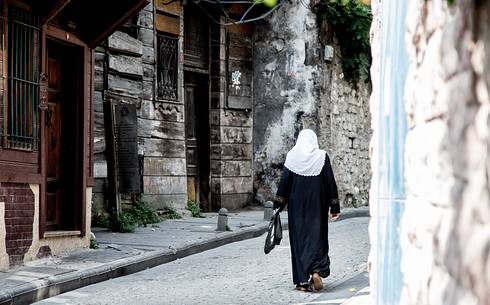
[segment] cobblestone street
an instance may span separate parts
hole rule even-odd
[[[292,283],[288,234],[286,230],[282,244],[268,255],[263,254],[263,242],[264,236],[228,245],[188,257],[138,273],[83,288],[36,303],[45,305],[64,304],[191,304],[286,304],[303,303],[315,300],[323,295],[295,291]],[[368,225],[368,217],[346,219],[330,224],[330,240],[332,267],[332,275],[325,281],[326,285],[325,293],[333,286],[365,270],[369,246],[367,229]]]

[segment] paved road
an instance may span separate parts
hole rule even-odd
[[[307,293],[296,291],[292,283],[288,235],[286,230],[282,244],[268,255],[263,255],[263,242],[264,236],[228,245],[188,257],[138,273],[89,286],[36,303],[45,305],[64,304],[135,304],[139,305],[154,304],[190,305],[197,304],[248,304],[285,304],[304,303],[315,300],[322,296],[320,293]],[[367,229],[368,225],[368,217],[345,219],[330,225],[330,253],[332,264],[332,274],[326,281],[326,290],[343,280],[351,277],[365,269],[369,246]]]

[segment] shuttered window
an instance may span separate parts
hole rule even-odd
[[[26,150],[38,150],[39,144],[39,80],[40,52],[40,21],[38,17],[27,11],[9,6],[7,22],[4,18],[6,9],[2,15],[1,35],[2,61],[0,69],[2,78],[1,87],[2,92],[0,101],[2,108],[1,120],[2,126],[2,145],[7,148]],[[4,63],[7,57],[8,62]]]

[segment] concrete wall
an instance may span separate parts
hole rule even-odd
[[[6,249],[6,235],[5,214],[5,202],[0,202],[0,271],[8,270],[9,266],[9,258]]]
[[[369,184],[369,166],[368,149],[370,134],[370,118],[368,106],[369,86],[363,83],[354,88],[344,80],[340,60],[340,52],[335,43],[335,39],[323,40],[316,16],[311,10],[297,0],[286,4],[256,29],[254,48],[254,82],[255,86],[254,131],[254,187],[257,201],[262,202],[270,199],[275,192],[286,153],[294,145],[297,133],[303,128],[311,128],[317,132],[320,146],[328,152],[332,161],[339,188],[343,206],[367,205]],[[327,63],[324,59],[324,44],[333,45],[335,54],[332,60]]]
[[[86,234],[82,237],[59,234],[60,235],[47,238],[40,238],[39,233],[39,185],[35,184],[28,185],[34,196],[35,201],[34,202],[35,209],[34,214],[34,219],[32,227],[32,243],[29,248],[24,257],[23,262],[25,262],[48,255],[59,255],[67,253],[76,249],[85,248],[90,247],[91,218],[89,217],[91,211],[92,197],[92,188],[86,188],[86,201],[85,212],[87,216],[84,226]]]
[[[10,267],[23,264],[28,261],[47,255],[58,255],[75,249],[88,247],[90,242],[90,227],[91,217],[86,217],[85,228],[86,235],[82,237],[64,232],[51,232],[58,233],[58,236],[46,238],[40,238],[39,233],[40,188],[38,184],[6,183],[2,183],[0,190],[1,194],[0,211],[0,270],[5,271]],[[90,215],[92,199],[92,188],[86,188],[86,204],[85,211],[86,215]]]

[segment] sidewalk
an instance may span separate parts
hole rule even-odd
[[[47,258],[30,262],[25,266],[6,272],[0,272],[0,304],[27,304],[82,287],[121,276],[127,275],[153,267],[190,255],[218,247],[230,243],[260,236],[267,230],[268,222],[263,220],[263,210],[252,209],[229,213],[228,221],[231,231],[223,232],[216,232],[217,213],[208,213],[205,218],[192,218],[188,217],[177,220],[168,220],[152,227],[138,228],[135,233],[115,233],[99,228],[92,228],[99,244],[99,249],[83,249],[72,252],[64,256]],[[368,209],[344,209],[342,219],[353,217],[368,216]],[[287,230],[287,213],[282,213],[283,228]]]

